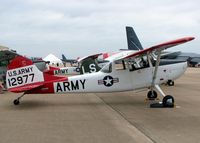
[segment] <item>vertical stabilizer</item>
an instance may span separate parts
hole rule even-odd
[[[67,60],[64,54],[62,54],[62,59],[63,61],[67,61]]]
[[[132,27],[128,27],[127,25],[126,30],[127,37],[128,49],[131,50],[143,50],[143,48],[134,30]]]

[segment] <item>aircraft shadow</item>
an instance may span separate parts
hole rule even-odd
[[[123,101],[119,101],[97,102],[64,102],[65,101],[60,102],[56,101],[58,102],[50,101],[30,100],[26,101],[24,100],[22,101],[21,101],[20,105],[16,105],[18,106],[11,104],[7,105],[7,107],[6,108],[11,110],[15,109],[20,110],[25,110],[41,108],[54,107],[60,107],[64,106],[69,107],[78,107],[76,106],[85,107],[89,107],[93,108],[95,106],[109,106],[118,107],[122,106],[126,107],[128,106],[139,107],[146,107],[149,105],[143,101],[126,101],[128,102]]]

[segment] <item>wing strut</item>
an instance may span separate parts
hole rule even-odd
[[[164,97],[166,96],[164,92],[162,90],[158,84],[155,84],[155,82],[156,78],[159,65],[160,61],[161,53],[161,49],[160,51],[159,49],[158,54],[155,67],[152,80],[151,91],[153,91],[153,88],[156,88],[159,93]]]
[[[158,69],[160,61],[161,53],[161,49],[160,51],[159,49],[158,54],[155,67],[152,80],[152,87],[156,86],[155,85],[155,81],[157,74]]]

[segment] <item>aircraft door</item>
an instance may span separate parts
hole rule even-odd
[[[140,58],[134,59],[134,61],[129,62],[130,78],[131,76],[132,84],[133,88],[136,89],[142,88],[150,86],[152,81],[153,75],[153,68],[149,62],[146,57],[144,57]]]

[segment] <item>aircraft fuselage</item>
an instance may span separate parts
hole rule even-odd
[[[151,86],[152,82],[154,67],[149,67],[131,71],[128,69],[121,69],[117,70],[112,67],[112,72],[108,73],[101,71],[94,73],[87,74],[68,77],[69,78],[65,81],[55,82],[45,84],[42,88],[38,90],[33,91],[35,90],[30,91],[30,93],[66,93],[75,92],[79,93],[86,92],[90,93],[91,92],[110,92],[127,91],[134,90],[142,88],[147,88]],[[158,72],[156,77],[155,84],[160,84],[164,83],[169,79],[175,79],[182,75],[186,70],[187,66],[187,62],[181,62],[181,63],[159,66],[158,68]]]

